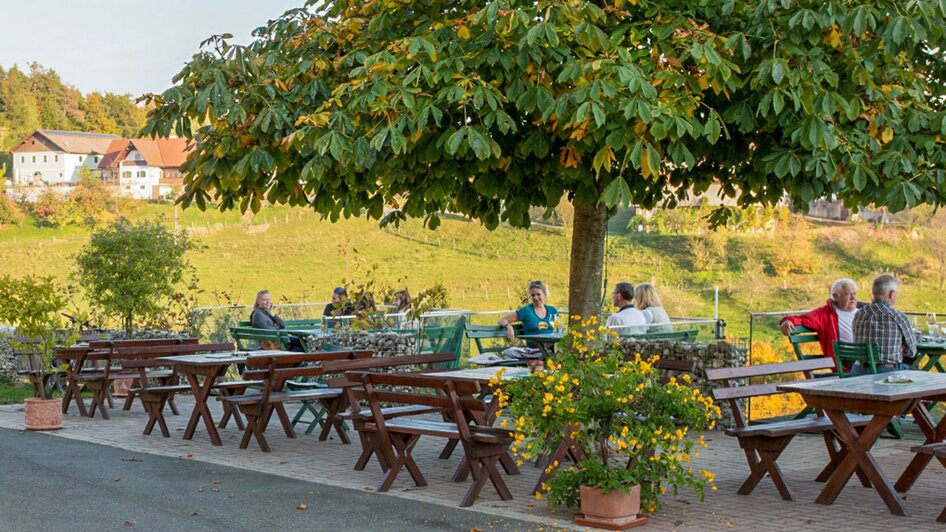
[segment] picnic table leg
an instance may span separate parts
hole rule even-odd
[[[901,500],[871,454],[869,450],[894,416],[890,414],[875,414],[862,433],[858,434],[843,411],[825,409],[825,413],[832,421],[839,436],[845,444],[848,451],[816,500],[818,504],[831,505],[854,473],[855,468],[860,465],[866,475],[891,512],[897,515],[907,516]]]
[[[817,482],[826,482],[830,477],[847,453],[847,450],[843,443],[834,431],[830,431],[823,434],[830,458],[829,463],[824,467],[815,480]],[[865,474],[862,469],[858,466],[855,471],[863,487],[871,487],[870,481]],[[834,448],[835,441],[839,448]]]
[[[212,417],[209,411],[207,401],[216,379],[224,368],[214,368],[214,374],[205,376],[204,382],[201,384],[198,380],[196,374],[191,373],[187,373],[186,377],[193,393],[195,397],[195,405],[183,437],[186,440],[191,440],[197,427],[198,422],[202,417],[213,445],[222,445],[222,441],[217,430]]]
[[[924,444],[940,442],[946,439],[946,416],[935,426],[931,415],[921,401],[911,412],[916,423],[926,437]],[[917,453],[908,465],[895,484],[895,489],[899,492],[903,493],[909,490],[932,459],[932,455]],[[942,463],[946,467],[946,458],[937,458]]]
[[[86,417],[87,413],[84,401],[81,397],[80,389],[77,376],[85,359],[80,358],[69,363],[69,367],[66,378],[67,389],[64,395],[62,406],[62,412],[67,414],[69,406],[71,400],[75,400],[80,416]]]

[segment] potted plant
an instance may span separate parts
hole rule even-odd
[[[32,378],[41,384],[37,387],[39,397],[25,399],[25,425],[28,430],[45,430],[61,428],[61,403],[59,399],[52,399],[47,383],[50,376],[63,370],[54,364],[54,352],[60,339],[61,313],[66,302],[61,292],[50,277],[28,276],[18,279],[7,276],[0,277],[0,319],[16,327],[16,336],[13,341],[14,349],[27,353],[31,360]]]
[[[563,504],[572,508],[580,505],[584,516],[578,518],[580,524],[618,529],[644,524],[647,518],[638,516],[641,507],[650,514],[659,508],[659,496],[670,486],[675,494],[680,486],[689,486],[702,498],[706,486],[712,483],[712,472],[694,470],[690,463],[700,446],[705,446],[702,436],[694,438],[690,433],[711,428],[719,412],[712,400],[688,385],[689,377],[662,384],[653,359],[645,360],[638,355],[629,359],[621,352],[617,335],[598,325],[595,316],[580,322],[578,317],[573,317],[573,326],[567,330],[552,359],[527,377],[507,382],[498,393],[501,406],[508,405],[514,419],[515,441],[511,450],[521,461],[535,459],[538,455],[552,456],[564,442],[575,462],[570,464],[550,463],[547,472],[550,476],[536,493],[537,499],[546,496],[551,508]]]

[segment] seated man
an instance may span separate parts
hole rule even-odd
[[[883,274],[874,279],[872,287],[873,302],[860,310],[854,320],[853,325],[854,341],[860,343],[877,343],[879,350],[879,359],[877,369],[879,373],[910,369],[910,364],[917,354],[916,339],[912,327],[906,315],[894,308],[900,283],[893,275]],[[864,369],[854,373],[863,373]]]
[[[837,340],[853,342],[853,320],[858,310],[865,305],[857,301],[857,287],[852,279],[842,278],[834,282],[831,287],[831,297],[825,305],[802,315],[784,317],[780,322],[780,328],[782,333],[787,336],[793,332],[796,326],[804,326],[818,333],[818,339],[824,356],[834,358],[833,342]]]
[[[631,283],[623,282],[619,282],[615,286],[612,296],[613,304],[620,309],[608,318],[606,326],[613,329],[621,336],[626,336],[636,334],[642,334],[647,332],[647,322],[643,313],[634,307],[632,301],[634,294],[634,287]]]

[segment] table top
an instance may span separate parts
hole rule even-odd
[[[242,351],[236,352],[232,351],[163,357],[156,359],[161,362],[165,362],[171,364],[186,364],[203,366],[226,365],[243,362],[250,356],[293,355],[299,354],[296,352],[273,350],[260,350],[256,351]]]
[[[528,376],[530,372],[529,368],[511,367],[484,367],[478,368],[449,371],[443,371],[424,373],[421,375],[426,375],[459,380],[482,382],[487,382],[496,376],[499,371],[505,369],[501,376],[501,380],[509,380],[521,377]]]
[[[917,371],[897,371],[888,373],[838,379],[814,379],[804,382],[797,382],[778,385],[779,391],[796,392],[805,395],[859,399],[875,401],[894,401],[946,394],[946,374]],[[913,382],[905,383],[889,383],[883,382],[886,378],[893,375],[909,378]]]
[[[551,332],[523,334],[517,335],[517,338],[530,341],[537,342],[555,343],[561,340],[563,336],[561,332],[549,331]]]
[[[940,339],[934,339],[922,337],[917,341],[917,349],[919,353],[938,352],[946,352],[946,338]]]

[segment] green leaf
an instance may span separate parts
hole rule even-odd
[[[783,60],[778,60],[773,63],[771,70],[771,75],[773,82],[777,85],[781,83],[786,73],[787,68]]]
[[[447,152],[450,155],[455,155],[466,137],[468,127],[464,126],[455,132],[448,138],[446,146]]]

